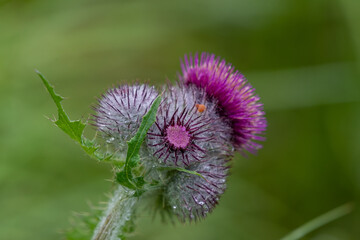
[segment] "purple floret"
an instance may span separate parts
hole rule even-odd
[[[255,89],[250,85],[242,74],[234,69],[231,64],[228,64],[223,60],[213,54],[202,53],[200,59],[197,54],[190,56],[185,55],[184,62],[181,63],[183,75],[178,78],[187,85],[194,85],[205,90],[208,96],[215,99],[218,103],[218,110],[220,115],[226,118],[231,122],[231,126],[233,130],[232,139],[235,148],[240,151],[245,150],[256,155],[257,150],[263,146],[255,141],[263,141],[264,137],[261,136],[266,129],[267,124],[264,116],[263,105],[259,100],[260,99],[255,93]]]

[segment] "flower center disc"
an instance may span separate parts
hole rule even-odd
[[[166,131],[167,133],[167,139],[174,147],[179,148],[186,148],[190,141],[190,137],[189,134],[184,126],[180,126],[176,125],[174,126],[169,126]]]

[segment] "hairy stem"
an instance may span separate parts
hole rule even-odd
[[[98,224],[95,230],[93,235],[92,240],[122,240],[127,231],[126,225],[130,222],[133,216],[134,212],[133,208],[138,199],[138,198],[134,196],[134,190],[131,190],[119,185],[117,189],[116,189],[112,198],[109,202],[107,208],[104,213],[104,215]]]

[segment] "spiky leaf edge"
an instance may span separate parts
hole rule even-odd
[[[85,123],[80,120],[70,120],[63,107],[61,101],[65,99],[55,92],[54,88],[44,76],[42,73],[37,70],[35,70],[38,75],[41,79],[43,83],[50,95],[52,99],[57,107],[58,113],[58,118],[52,121],[71,138],[76,141],[87,154],[91,157],[99,161],[110,161],[112,155],[107,153],[103,153],[99,151],[99,146],[94,139],[92,141],[84,136],[84,128],[86,127],[86,123]]]

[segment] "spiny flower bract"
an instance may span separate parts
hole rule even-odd
[[[256,153],[258,149],[263,146],[253,140],[261,141],[265,139],[261,136],[266,129],[266,120],[264,116],[263,105],[259,101],[260,98],[254,93],[255,89],[248,83],[243,75],[234,69],[231,64],[228,64],[223,60],[213,54],[202,53],[200,58],[196,55],[185,56],[184,61],[181,65],[182,67],[182,76],[178,76],[182,82],[187,85],[194,85],[205,90],[208,96],[217,100],[219,107],[218,109],[221,116],[226,117],[231,123],[233,131],[232,141],[235,147],[239,150],[246,150],[252,153]]]

